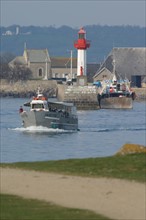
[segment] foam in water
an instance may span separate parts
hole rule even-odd
[[[20,127],[11,129],[11,130],[23,132],[32,133],[65,133],[72,132],[74,131],[70,131],[61,129],[57,129],[49,128],[41,126],[31,126],[26,128]]]

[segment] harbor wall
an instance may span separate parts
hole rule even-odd
[[[57,94],[56,94],[58,101],[63,101],[65,96],[65,90],[66,90],[68,86],[64,84],[58,84],[57,89]]]
[[[99,109],[98,103],[97,100],[97,90],[95,86],[68,86],[60,85],[58,86],[57,99],[60,101],[70,102],[74,103],[78,110],[90,110]]]
[[[0,89],[0,97],[4,97],[8,96],[13,97],[31,97],[35,95],[39,87],[41,92],[48,97],[51,97],[56,96],[57,86],[57,82],[54,80],[34,80],[24,81],[12,82],[8,82],[5,80],[1,80]]]
[[[75,103],[78,107],[78,108],[82,108],[89,109],[88,105],[89,107],[90,105],[92,109],[94,109],[98,108],[97,103],[97,95],[93,86],[75,86],[77,85],[72,86],[68,86],[64,84],[59,84],[54,80],[32,80],[26,81],[12,82],[8,82],[5,80],[1,80],[0,87],[0,97],[4,97],[8,96],[13,97],[31,97],[35,95],[37,91],[38,87],[40,87],[40,88],[44,94],[48,97],[55,97],[57,94],[57,99],[60,101],[70,101]],[[146,101],[146,86],[144,87],[143,85],[143,88],[132,88],[132,90],[136,92],[136,97],[135,101]]]
[[[132,88],[132,91],[134,91],[136,95],[136,96],[135,100],[140,101],[146,101],[146,87],[145,86],[142,88]]]

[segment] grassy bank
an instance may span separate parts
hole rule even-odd
[[[140,153],[138,154],[130,154],[122,156],[120,155],[113,156],[109,157],[99,158],[75,159],[62,160],[56,161],[33,162],[21,162],[9,164],[0,164],[1,167],[22,168],[21,169],[33,170],[38,171],[49,172],[62,173],[64,174],[75,175],[93,177],[99,177],[118,178],[122,179],[133,180],[141,182],[145,182],[146,180],[146,154],[144,153]]]
[[[104,217],[93,212],[86,210],[74,209],[61,207],[50,203],[31,199],[24,199],[18,196],[6,195],[1,194],[0,196],[1,208],[0,219],[3,220],[54,220],[90,220],[88,219],[95,220],[109,220],[109,218]]]

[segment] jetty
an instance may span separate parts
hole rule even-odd
[[[87,86],[89,85],[83,86],[78,85],[72,86],[74,85],[69,86],[65,85],[58,85],[57,96],[57,98],[59,101],[70,102],[74,103],[78,110],[94,110],[99,109],[99,106],[97,100],[97,90],[95,86]]]

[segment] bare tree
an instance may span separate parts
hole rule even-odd
[[[20,80],[24,81],[30,79],[32,74],[31,70],[29,68],[18,65],[15,65],[14,68],[10,68],[7,61],[6,63],[4,58],[3,60],[3,57],[0,57],[0,79],[6,79],[8,81],[13,81],[15,82]]]

